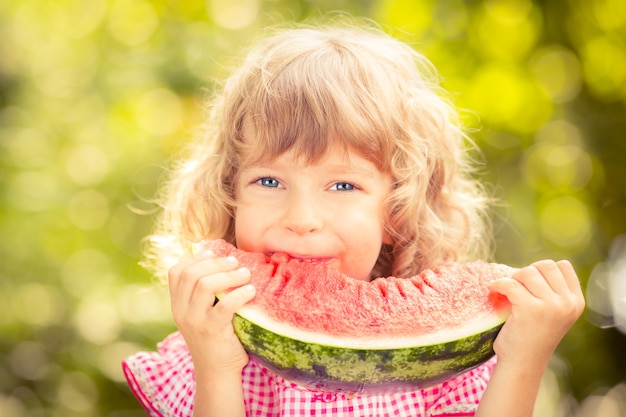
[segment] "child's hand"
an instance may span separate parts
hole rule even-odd
[[[571,264],[567,261],[559,261],[544,260],[535,263],[518,271],[513,277],[496,280],[490,285],[491,289],[506,296],[512,304],[511,314],[495,341],[494,348],[500,362],[512,361],[523,366],[545,366],[562,338],[582,313],[585,304],[578,278]]]
[[[239,374],[248,361],[248,356],[233,331],[232,322],[234,313],[254,297],[254,287],[246,285],[250,279],[250,271],[245,268],[237,268],[238,262],[234,257],[218,258],[211,252],[205,251],[185,258],[169,271],[169,285],[173,317],[190,350],[196,372],[196,377],[203,373],[202,377],[213,377],[235,373]],[[214,306],[216,294],[221,294],[231,290],[228,294],[221,296],[219,302]]]

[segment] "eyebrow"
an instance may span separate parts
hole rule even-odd
[[[361,175],[373,179],[377,177],[376,173],[377,172],[367,167],[355,166],[351,164],[347,165],[341,164],[333,164],[329,165],[326,165],[325,170],[332,175]],[[284,163],[269,162],[265,162],[255,163],[241,167],[242,170],[255,170],[276,169],[278,170],[298,168],[300,166]]]
[[[349,165],[350,166],[336,165],[331,165],[327,167],[327,172],[334,174],[352,174],[363,175],[369,178],[376,178],[376,173],[370,169],[364,167]]]

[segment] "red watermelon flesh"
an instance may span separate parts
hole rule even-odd
[[[450,263],[409,278],[389,277],[376,279],[370,282],[353,279],[338,271],[329,269],[324,266],[299,261],[284,254],[267,255],[242,251],[223,240],[206,242],[206,248],[211,249],[218,256],[235,256],[241,265],[251,269],[251,282],[257,289],[255,298],[245,307],[260,307],[268,315],[275,320],[307,331],[341,337],[360,339],[390,338],[433,333],[443,329],[447,331],[487,315],[505,315],[509,305],[505,297],[490,292],[487,286],[488,282],[499,278],[511,276],[516,270],[508,266],[480,261],[465,263]]]

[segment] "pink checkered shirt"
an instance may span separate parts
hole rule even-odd
[[[246,416],[279,417],[322,416],[384,417],[432,417],[473,416],[495,365],[495,358],[476,368],[436,386],[408,393],[360,396],[328,393],[308,389],[283,379],[251,358],[248,364],[242,371]],[[123,369],[130,388],[151,417],[192,417],[196,381],[189,351],[181,335],[177,331],[158,344],[158,352],[141,352],[123,361]]]

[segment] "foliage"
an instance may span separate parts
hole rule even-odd
[[[548,376],[557,378],[557,394],[580,401],[599,390],[624,383],[626,339],[616,328],[602,329],[606,324],[624,324],[625,308],[619,310],[615,293],[606,292],[606,266],[621,264],[626,247],[615,244],[626,231],[626,151],[626,4],[619,0],[557,0],[550,2],[523,0],[428,0],[405,2],[398,0],[260,0],[202,1],[132,0],[19,0],[0,4],[0,216],[0,414],[4,416],[144,416],[125,385],[119,364],[120,359],[140,349],[153,349],[156,342],[173,330],[166,291],[138,266],[142,238],[150,231],[155,207],[149,202],[170,159],[200,122],[203,95],[224,72],[225,65],[267,23],[299,20],[335,9],[371,17],[430,57],[443,76],[443,83],[455,96],[474,138],[484,154],[484,178],[502,202],[494,216],[497,241],[496,260],[519,266],[543,257],[572,259],[597,311],[579,322],[561,344]],[[624,268],[613,282],[625,282]],[[555,401],[541,400],[556,413]]]

